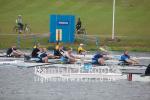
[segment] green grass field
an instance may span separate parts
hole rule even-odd
[[[111,37],[112,23],[112,4],[113,0],[0,0],[0,42],[0,48],[4,48],[11,44],[12,42],[16,42],[15,38],[11,39],[13,37],[9,36],[9,37],[4,39],[4,35],[1,35],[2,34],[13,34],[12,29],[15,24],[15,20],[20,13],[23,17],[24,24],[25,23],[29,23],[32,29],[33,34],[34,33],[49,33],[49,15],[52,14],[72,14],[76,16],[77,17],[75,18],[80,17],[84,27],[85,27],[89,35],[98,35],[100,38],[102,44],[105,44],[109,46],[114,50],[121,50],[125,48],[128,48],[129,50],[140,51],[150,51],[150,0],[116,0],[116,15],[115,32],[117,37],[121,39],[121,41],[119,42],[106,42],[105,39]],[[89,47],[92,48],[92,45]],[[5,44],[7,45],[2,45]]]

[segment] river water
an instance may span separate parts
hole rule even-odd
[[[34,68],[18,68],[15,66],[1,66],[0,69],[0,100],[150,100],[150,82],[136,81],[119,80],[115,81],[111,81],[91,82],[80,82],[74,81],[70,82],[60,81],[54,82],[56,81],[51,81],[42,83],[35,80],[36,75],[34,75]],[[134,57],[135,56],[139,57],[141,56],[145,56],[150,57],[150,53],[132,53]],[[145,64],[149,64],[150,60],[143,60],[145,61],[140,61]],[[115,54],[119,54],[118,52],[116,53],[115,51]]]

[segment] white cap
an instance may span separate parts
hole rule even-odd
[[[99,49],[104,52],[107,52],[107,50],[101,47]]]
[[[81,43],[80,46],[81,46],[85,45]]]

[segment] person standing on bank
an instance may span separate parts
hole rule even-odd
[[[18,15],[17,20],[16,18],[16,23],[18,27],[20,33],[21,32],[23,31],[23,26],[24,26],[23,24],[23,20],[21,15]]]
[[[79,17],[76,24],[76,28],[77,34],[80,29],[81,29],[82,23]]]

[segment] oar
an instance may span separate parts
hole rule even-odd
[[[140,65],[136,64],[138,65],[132,65],[134,66],[145,67],[147,67],[147,65]]]
[[[134,59],[145,60],[150,60],[150,57],[133,57]]]

